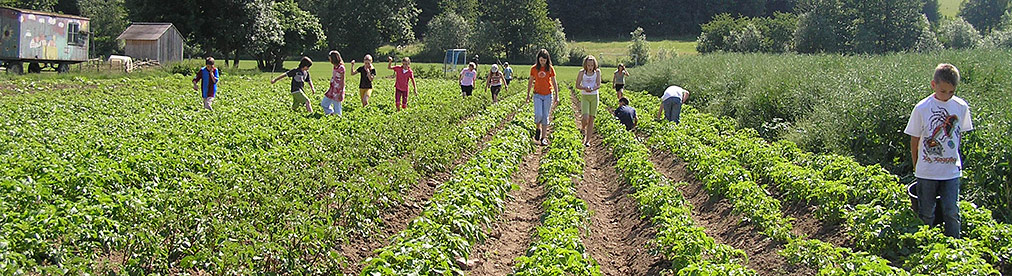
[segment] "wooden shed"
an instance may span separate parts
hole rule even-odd
[[[135,59],[141,59],[156,60],[161,64],[167,64],[173,62],[181,61],[183,57],[183,40],[182,36],[172,23],[132,23],[117,39],[125,41],[125,54]]]

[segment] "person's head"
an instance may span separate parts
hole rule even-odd
[[[343,63],[343,60],[339,52],[335,50],[333,50],[329,52],[328,57],[329,61],[334,65],[337,66]]]
[[[367,65],[371,64],[373,62],[373,58],[370,54],[366,54],[363,59],[363,62]]]
[[[629,100],[627,98],[623,97],[619,99],[620,106],[624,106],[629,105]]]
[[[411,62],[409,57],[403,57],[401,62],[403,67],[410,67],[410,64]]]
[[[468,69],[471,70],[475,70],[476,66],[477,65],[473,62],[470,62],[468,65]]]
[[[215,62],[214,58],[209,56],[205,60],[205,65],[212,68],[215,66]]]
[[[504,66],[504,68],[508,68],[510,66],[508,62],[504,62],[503,68]]]
[[[490,69],[490,72],[493,73],[498,73],[499,71],[499,66],[497,64],[493,64]]]
[[[960,74],[957,68],[951,64],[939,64],[936,68],[931,82],[931,86],[935,93],[934,95],[938,100],[947,101],[953,97],[955,93],[956,87],[959,83],[960,79]]]
[[[540,49],[537,54],[537,58],[536,63],[535,65],[538,70],[547,70],[552,68],[552,64],[550,56],[550,53],[545,49]]]
[[[594,72],[598,69],[598,66],[597,61],[595,57],[591,55],[588,55],[583,61],[582,67],[583,66],[584,71],[589,73]]]
[[[299,67],[299,69],[303,70],[307,70],[311,67],[313,63],[311,59],[308,57],[303,57],[300,62]]]
[[[620,72],[626,69],[625,65],[623,63],[619,63],[617,68]]]

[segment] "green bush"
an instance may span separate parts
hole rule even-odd
[[[744,18],[735,18],[727,14],[722,14],[714,17],[712,21],[702,26],[703,32],[697,40],[697,51],[704,53],[721,51],[730,52],[768,52],[779,53],[789,51],[797,24],[798,19],[796,15],[785,13],[778,13],[771,17]]]
[[[667,62],[657,62],[632,71],[638,77],[629,79],[626,86],[631,90],[646,90],[658,96],[668,85],[679,85],[692,93],[689,102],[709,113],[734,118],[741,126],[756,129],[765,139],[788,139],[807,151],[830,152],[853,157],[862,164],[877,164],[900,176],[909,177],[911,172],[908,136],[902,133],[914,104],[932,93],[929,86],[932,69],[941,61],[952,63],[961,69],[964,78],[956,95],[967,100],[973,110],[975,131],[967,134],[963,147],[965,196],[972,201],[983,206],[1008,206],[1012,201],[1012,182],[1008,163],[1012,158],[1012,139],[1012,114],[1008,110],[1012,97],[1003,87],[1012,87],[1012,70],[1003,62],[1012,58],[1012,52],[983,50],[961,51],[946,50],[927,53],[910,53],[879,56],[843,56],[823,55],[809,56],[750,54],[722,54],[685,57]],[[996,217],[1011,218],[1012,212],[1007,208],[994,208]]]
[[[938,38],[945,48],[952,49],[968,49],[977,47],[981,42],[981,37],[979,32],[969,23],[962,18],[957,18],[943,22],[939,28],[938,33]]]

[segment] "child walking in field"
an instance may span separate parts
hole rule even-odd
[[[408,94],[408,81],[410,80],[414,93],[417,93],[417,88],[411,67],[410,66],[410,59],[407,57],[402,58],[402,65],[398,66],[393,66],[393,58],[388,56],[388,69],[394,70],[395,76],[395,105],[397,106],[397,110],[400,111],[407,108]]]
[[[499,67],[494,63],[491,67],[489,75],[486,80],[486,90],[491,90],[491,94],[493,103],[498,102],[498,96],[501,90],[506,89],[508,90],[508,84],[503,84],[507,82],[506,81],[502,72],[499,72]]]
[[[617,69],[614,74],[612,82],[617,93],[617,98],[621,99],[623,96],[625,81],[624,82],[625,77],[630,75],[628,71],[624,65],[620,63]]]
[[[589,142],[594,130],[594,120],[599,104],[599,89],[601,85],[601,74],[595,56],[586,56],[583,62],[583,67],[578,73],[576,81],[576,87],[580,92],[580,98],[582,118],[582,124],[583,140],[584,146],[589,146]]]
[[[219,77],[219,72],[215,66],[215,61],[211,56],[205,59],[205,65],[195,76],[193,80],[194,89],[202,92],[202,96],[204,108],[213,111],[212,104],[217,92]],[[198,82],[200,83],[200,87],[198,89]]]
[[[334,66],[330,83],[330,87],[321,101],[321,105],[325,115],[342,115],[343,111],[342,103],[345,96],[345,67],[342,59],[338,51],[331,51],[328,56],[329,62]]]
[[[315,91],[315,88],[312,83],[308,69],[312,66],[312,60],[307,57],[303,57],[300,62],[299,67],[282,74],[271,80],[271,84],[275,83],[279,80],[286,77],[292,78],[291,87],[291,93],[293,101],[292,106],[292,110],[298,110],[301,106],[305,107],[307,112],[313,113],[312,107],[307,96],[303,90],[306,83],[309,83],[310,92]]]
[[[508,62],[505,62],[503,66],[503,72],[506,84],[509,85],[513,78],[513,70]]]
[[[558,105],[558,87],[558,83],[555,77],[555,71],[552,65],[549,52],[545,49],[540,49],[536,58],[535,65],[531,67],[527,93],[527,102],[532,101],[531,90],[534,89],[534,115],[536,126],[535,141],[541,145],[548,145],[547,132],[547,127],[550,122],[550,117],[552,109]]]
[[[961,219],[957,204],[959,195],[962,164],[960,149],[963,132],[973,130],[970,108],[964,100],[954,95],[960,79],[958,68],[950,64],[940,64],[936,68],[930,85],[934,93],[915,105],[904,132],[911,136],[910,143],[914,174],[917,179],[917,190],[919,207],[918,214],[922,221],[931,225],[935,220],[936,208],[941,208],[944,225],[944,235],[960,239]],[[941,206],[936,206],[936,196],[941,196]]]
[[[376,75],[376,70],[373,64],[373,56],[366,54],[363,59],[363,66],[359,67],[354,71],[351,72],[351,75],[361,74],[361,77],[359,85],[359,89],[362,106],[364,107],[368,105],[368,101],[373,90],[373,81]],[[351,68],[355,68],[355,60],[351,60]]]
[[[469,63],[467,68],[463,69],[459,75],[459,81],[461,88],[461,94],[465,97],[471,96],[474,89],[474,84],[477,77],[476,63],[472,62]]]

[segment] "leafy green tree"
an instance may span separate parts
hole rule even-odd
[[[18,8],[35,10],[52,12],[59,1],[55,0],[0,0],[0,6],[4,6]]]
[[[981,35],[974,27],[974,26],[962,18],[958,18],[954,19],[948,20],[942,23],[938,30],[938,39],[945,48],[954,49],[966,49],[978,47],[981,42]]]
[[[405,43],[415,39],[415,34],[413,28],[417,21],[418,11],[413,0],[317,0],[310,9],[319,19],[327,38],[327,46],[332,49],[337,49],[349,56],[358,56],[374,52],[379,47],[387,43]]]
[[[251,43],[250,53],[256,57],[258,68],[262,71],[276,71],[284,69],[282,63],[285,57],[302,54],[307,51],[323,48],[326,42],[326,37],[323,32],[322,27],[318,19],[310,13],[299,8],[298,4],[292,0],[287,0],[274,3],[272,8],[275,20],[262,26],[266,29],[261,31],[260,39]],[[275,22],[280,22],[278,27]]]
[[[853,32],[848,22],[852,22],[852,10],[846,9],[843,0],[808,0],[798,4],[798,8],[801,13],[797,29],[794,36],[794,50],[801,53],[819,53],[823,52],[838,53],[851,51],[850,42],[853,38]]]
[[[938,0],[923,0],[924,2],[922,13],[926,16],[929,21],[933,23],[939,21],[940,17],[939,5]]]
[[[468,43],[473,31],[473,24],[461,16],[453,12],[448,12],[439,15],[432,19],[428,24],[428,30],[425,34],[424,38],[425,46],[425,54],[430,55],[434,57],[439,56],[447,49],[462,48],[469,48]]]
[[[92,32],[90,49],[90,55],[94,57],[107,56],[113,54],[122,53],[123,49],[122,42],[116,39],[125,29],[128,25],[127,14],[123,0],[80,0],[78,3],[81,15],[90,18],[90,27]]]
[[[979,31],[986,35],[1001,23],[1001,18],[1005,12],[1009,10],[1009,7],[1012,0],[967,0],[961,4],[959,15],[972,25]]]
[[[632,66],[636,66],[646,64],[650,59],[650,49],[643,28],[637,27],[637,29],[630,33],[631,37],[632,44],[629,45],[629,54],[631,58],[630,62]]]
[[[543,48],[550,52],[554,63],[563,64],[568,60],[568,49],[566,43],[566,35],[560,21],[550,18],[547,3],[543,0],[491,0],[483,3],[482,12],[479,17],[482,22],[492,22],[494,26],[485,26],[485,28],[495,28],[501,34],[499,39],[488,44],[494,44],[489,49],[500,49],[505,51],[501,54],[494,54],[495,57],[502,57],[513,63],[532,63],[537,51]]]
[[[924,27],[921,20],[923,16],[921,12],[924,5],[922,0],[850,0],[848,6],[856,17],[853,21],[856,32],[853,43],[855,51],[863,53],[873,53],[896,52],[911,49],[917,42]]]

